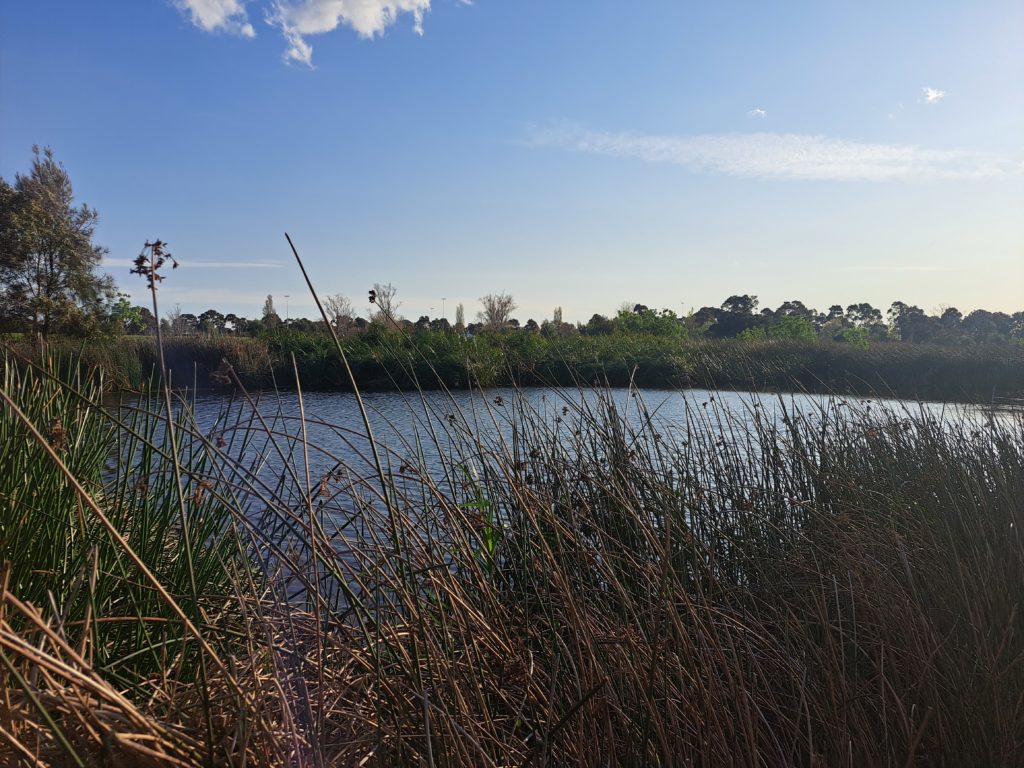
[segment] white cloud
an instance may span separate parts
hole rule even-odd
[[[176,7],[183,12],[188,14],[192,23],[207,32],[224,32],[245,37],[255,37],[255,32],[249,21],[243,0],[173,0]]]
[[[755,108],[747,112],[747,116],[753,118],[762,118],[766,117],[767,113],[766,109],[760,108]]]
[[[942,90],[934,89],[929,87],[921,88],[925,95],[925,101],[929,104],[937,104],[945,98],[946,92]]]
[[[312,47],[302,36],[295,27],[291,26],[279,17],[270,17],[267,22],[279,27],[288,45],[284,57],[286,61],[293,60],[306,65],[312,68]]]
[[[559,148],[590,154],[639,159],[647,162],[679,165],[696,172],[742,177],[823,180],[865,181],[981,178],[1020,173],[1023,166],[1007,159],[968,151],[923,149],[918,147],[869,143],[817,135],[760,132],[693,135],[647,135],[628,132],[606,132],[589,130],[569,122],[528,128],[526,140],[530,146]]]
[[[381,34],[404,13],[412,15],[413,31],[422,36],[424,14],[430,10],[431,0],[278,0],[272,6],[273,10],[267,16],[268,22],[280,28],[288,44],[284,58],[311,65],[312,57],[312,46],[306,41],[306,36],[331,32],[341,26],[348,26],[363,38],[371,39]]]
[[[422,36],[424,16],[431,8],[431,0],[262,0],[262,10],[267,22],[281,30],[287,45],[284,58],[312,66],[312,48],[306,36],[329,33],[341,26],[349,27],[363,38],[371,39],[380,35],[403,14],[411,15],[413,31]],[[194,25],[207,32],[221,32],[254,38],[255,32],[249,20],[246,4],[256,5],[260,0],[170,0],[178,9],[187,15]],[[471,5],[471,0],[461,0],[463,5]]]

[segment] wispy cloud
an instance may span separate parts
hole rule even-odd
[[[840,272],[944,272],[949,271],[949,267],[934,265],[857,265],[853,266],[847,266],[838,268]]]
[[[269,268],[274,269],[283,267],[282,263],[269,261],[209,261],[179,260],[179,264],[182,269],[197,268],[222,269],[256,269]],[[103,267],[127,267],[134,266],[134,259],[114,258],[104,258]]]
[[[236,313],[247,316],[259,315],[266,298],[270,290],[248,290],[228,288],[187,288],[175,286],[168,281],[160,287],[161,305],[165,307],[181,304],[185,311],[199,312],[211,307],[223,309],[233,306],[237,308]],[[309,307],[315,306],[310,301],[296,293],[288,302],[291,316],[295,317]],[[149,294],[144,287],[132,291],[133,300],[148,303]],[[273,297],[279,313],[284,314],[285,310],[284,295],[273,291]]]
[[[747,112],[747,117],[754,118],[763,118],[767,116],[767,111],[762,108],[758,107],[753,109],[752,109]]]
[[[221,32],[248,37],[255,37],[255,30],[249,21],[243,0],[173,0],[175,6],[188,15],[194,25],[208,32]]]
[[[696,172],[741,177],[818,180],[866,181],[981,178],[1020,173],[1024,168],[1019,161],[963,150],[937,150],[908,146],[871,143],[817,135],[763,132],[691,135],[654,135],[625,132],[593,131],[571,123],[555,123],[527,128],[526,141],[530,146],[558,148],[589,154],[639,159],[647,162],[679,165]]]
[[[942,101],[946,95],[946,91],[935,89],[929,87],[925,87],[921,89],[923,91],[926,103],[931,104],[936,104]]]

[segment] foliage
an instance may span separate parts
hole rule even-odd
[[[35,443],[11,409],[3,408],[0,415],[0,557],[10,565],[8,587],[24,601],[41,607],[56,597],[61,620],[89,645],[91,657],[117,685],[140,686],[147,677],[165,670],[173,657],[187,650],[173,613],[128,561],[98,519],[83,506],[56,463]],[[193,539],[201,543],[192,564],[186,562],[178,538],[176,482],[168,456],[170,443],[165,425],[156,418],[156,402],[148,392],[132,408],[112,414],[103,411],[101,389],[94,377],[80,377],[71,366],[72,378],[61,383],[54,359],[47,359],[41,371],[15,367],[9,354],[4,356],[2,386],[32,422],[40,427],[69,470],[88,491],[103,499],[106,517],[173,595],[186,592],[189,568],[194,565],[208,610],[219,611],[230,588],[228,569],[242,557],[234,538],[227,534],[231,513],[214,495],[201,491],[209,482],[209,459],[202,443],[187,439],[182,461],[188,468],[186,479]],[[187,433],[190,427],[185,408],[175,429]]]
[[[840,330],[836,337],[836,340],[853,345],[865,350],[869,349],[869,335],[867,329],[860,327],[848,327]]]
[[[674,312],[668,309],[653,310],[639,304],[632,312],[625,309],[620,310],[613,321],[614,329],[618,332],[628,334],[649,334],[655,336],[681,337],[685,334],[683,326]]]
[[[817,338],[817,333],[813,322],[805,316],[790,314],[777,319],[770,324],[768,331],[768,337],[774,339],[813,343]]]
[[[508,324],[511,318],[511,314],[517,306],[512,296],[505,293],[488,294],[480,298],[481,308],[478,314],[478,320],[488,331],[496,331],[504,329]]]
[[[737,337],[738,339],[744,341],[766,341],[768,338],[768,334],[765,328],[761,326],[754,326],[756,327],[745,328]]]
[[[264,303],[263,307],[261,320],[264,327],[273,329],[281,324],[281,320],[275,308],[272,295],[268,294]]]
[[[946,346],[869,341],[867,329],[846,328],[835,341],[826,337],[814,342],[771,339],[759,329],[740,340],[688,339],[640,334],[546,336],[542,334],[511,331],[468,338],[449,330],[406,334],[377,327],[373,332],[353,333],[340,340],[354,372],[365,390],[391,390],[410,387],[529,386],[616,385],[716,387],[763,391],[835,392],[988,403],[995,397],[1024,397],[1024,346],[1018,344]],[[294,388],[293,353],[306,390],[351,389],[350,383],[326,333],[279,328],[260,337],[194,335],[165,338],[165,350],[177,386],[220,388],[214,376],[223,359],[231,363],[246,386],[263,389],[274,381],[283,388]],[[157,368],[153,336],[81,342],[51,340],[48,348],[63,355],[80,354],[84,366],[101,367],[111,388],[140,389]],[[8,343],[27,357],[37,357],[41,350],[30,337]]]
[[[47,334],[58,331],[84,333],[91,331],[105,301],[113,295],[113,281],[97,272],[106,249],[92,242],[99,214],[84,204],[76,208],[70,178],[49,147],[42,150],[33,146],[33,162],[28,175],[17,174],[13,186],[0,178],[0,303],[3,307],[3,321],[9,330],[30,330]]]

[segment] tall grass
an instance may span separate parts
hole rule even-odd
[[[602,391],[570,394],[553,411],[539,410],[526,398],[481,396],[470,409],[407,394],[418,437],[372,448],[364,428],[326,424],[334,438],[310,442],[311,417],[240,387],[214,427],[200,427],[187,400],[176,401],[176,425],[194,558],[184,563],[166,417],[155,399],[113,409],[92,379],[69,380],[7,364],[2,390],[10,402],[0,414],[0,543],[5,561],[0,637],[6,697],[0,711],[0,761],[48,764],[413,765],[1012,765],[1024,762],[1024,543],[1020,534],[1024,483],[1024,422],[1018,418],[948,417],[834,399],[803,413],[784,401],[752,401],[746,414],[731,413],[712,400],[665,424],[635,389],[626,408]],[[77,491],[28,427],[33,424],[82,487]],[[166,590],[155,590],[126,550],[145,562]],[[198,654],[210,670],[205,700],[198,688]],[[123,545],[99,522],[93,504],[123,536]],[[186,575],[190,565],[197,579],[198,606]],[[182,617],[201,616],[193,638]]]

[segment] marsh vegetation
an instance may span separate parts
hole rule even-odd
[[[1024,559],[1019,500],[1024,494],[1024,424],[1014,413],[954,413],[827,398],[802,407],[753,399],[741,415],[712,396],[664,422],[650,413],[641,390],[616,398],[598,389],[545,409],[515,392],[464,400],[407,396],[406,407],[424,417],[407,441],[373,439],[372,422],[331,424],[300,409],[279,413],[236,384],[222,418],[198,421],[191,399],[177,397],[171,430],[159,391],[112,409],[95,377],[60,381],[53,368],[29,368],[6,359],[0,437],[4,593],[0,629],[7,699],[2,720],[4,758],[54,765],[132,764],[387,765],[741,764],[808,765],[1013,764],[1022,758],[1024,667]]]

